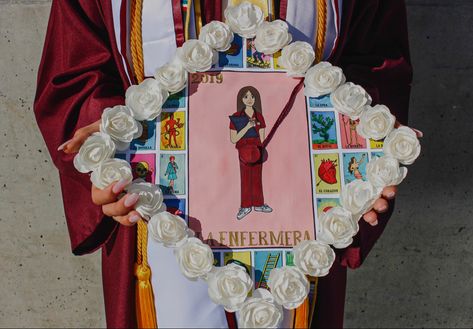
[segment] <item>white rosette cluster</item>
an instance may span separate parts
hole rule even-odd
[[[239,35],[244,38],[252,38],[256,36],[257,30],[264,20],[264,14],[261,8],[247,1],[243,1],[240,5],[236,6],[229,6],[225,9],[224,14],[225,19],[227,24],[229,25],[233,32]]]
[[[205,279],[213,267],[213,262],[214,260],[212,251],[210,247],[199,239],[194,237],[192,237],[185,240],[183,244],[174,250],[181,272],[184,276],[191,280],[196,280],[199,278]]]
[[[186,222],[180,217],[172,214],[166,211],[163,211],[152,216],[148,223],[148,227],[151,238],[159,243],[161,243],[166,247],[174,247],[178,246],[183,243],[187,238],[192,236],[192,231],[188,227]]]
[[[109,135],[100,132],[96,132],[89,136],[82,145],[78,152],[74,158],[73,162],[74,166],[79,172],[83,173],[87,173],[94,170],[99,167],[102,162],[113,157],[115,153],[116,148],[115,144]]]
[[[275,20],[270,22],[264,21],[261,25],[257,30],[255,39],[254,44],[257,51],[268,55],[272,55],[290,43],[292,39],[292,36],[289,32],[288,24],[281,20]]]
[[[392,186],[399,185],[403,181],[406,176],[408,171],[406,167],[400,167],[399,162],[395,159],[388,156],[384,156],[379,158],[374,158],[367,164],[366,169],[366,173],[368,180],[374,186],[379,188],[383,188],[388,186]]]
[[[182,64],[179,60],[175,59],[170,62],[162,66],[156,70],[154,77],[161,85],[161,86],[171,94],[177,93],[184,89],[187,83],[187,79],[188,75]]]
[[[199,40],[209,45],[210,47],[219,52],[225,52],[230,48],[234,38],[234,34],[233,33],[228,25],[222,22],[218,21],[212,21],[202,27],[199,36]]]
[[[304,240],[293,247],[294,260],[294,264],[307,275],[318,277],[322,277],[327,275],[335,260],[335,253],[332,248],[328,245],[319,241],[313,240]]]
[[[345,83],[346,79],[341,68],[332,65],[331,63],[322,61],[317,64],[313,66],[306,72],[304,82],[305,89],[304,90],[304,94],[309,97],[318,97],[329,94],[336,90],[341,84]]]
[[[252,288],[253,282],[251,278],[246,271],[244,267],[233,263],[232,263],[222,267],[214,267],[212,271],[209,274],[207,280],[209,296],[214,303],[221,305],[229,312],[234,312],[239,310],[243,304]]]
[[[128,193],[135,193],[139,195],[139,199],[135,205],[135,210],[144,218],[149,220],[153,216],[165,210],[166,208],[163,202],[163,194],[161,190],[158,185],[153,184],[140,179],[137,179],[126,189]]]
[[[152,120],[159,116],[162,110],[163,105],[167,99],[169,94],[156,79],[149,78],[144,80],[138,85],[133,85],[128,88],[125,94],[125,101],[126,105],[131,111],[134,118],[139,121],[148,120]]]
[[[120,159],[114,158],[104,160],[92,173],[91,176],[91,181],[93,185],[100,189],[104,189],[112,183],[123,179],[127,181],[127,186],[133,179],[132,171],[130,165],[127,161]]]
[[[417,158],[420,154],[421,148],[420,144],[415,132],[411,128],[403,126],[393,130],[384,141],[383,151],[386,156],[392,157],[398,160],[401,164],[408,165],[412,164]]]
[[[370,138],[374,140],[380,140],[385,138],[394,128],[396,120],[395,116],[391,114],[389,108],[383,105],[375,105],[374,107],[366,106],[360,117],[360,121],[357,127],[357,133],[366,138]]]
[[[351,212],[341,207],[334,207],[323,213],[322,214],[319,220],[320,226],[320,231],[317,236],[318,240],[324,243],[332,245],[336,248],[344,248],[348,246],[353,242],[353,238],[357,233],[359,229],[358,220],[353,216]]]
[[[208,44],[204,42],[199,40],[192,39],[186,41],[182,46],[177,49],[176,54],[177,57],[182,64],[186,71],[190,73],[200,72],[204,72],[210,69],[215,62],[217,58],[217,54]]]
[[[91,181],[97,188],[103,188],[116,181],[123,179],[129,181],[126,192],[139,194],[139,198],[134,207],[148,223],[150,237],[155,241],[173,249],[182,274],[191,280],[203,279],[207,281],[210,298],[230,312],[238,311],[238,320],[240,328],[278,328],[283,318],[282,306],[292,310],[302,304],[309,292],[309,283],[305,275],[320,277],[327,275],[335,259],[335,253],[331,247],[344,248],[350,245],[359,228],[358,219],[371,208],[384,187],[399,184],[406,177],[407,169],[399,164],[411,165],[420,154],[420,144],[414,131],[407,127],[394,128],[395,118],[386,106],[378,105],[371,107],[372,98],[361,86],[346,81],[342,69],[327,62],[320,62],[312,66],[315,58],[315,52],[309,43],[297,41],[291,44],[292,37],[285,22],[278,20],[266,23],[262,9],[246,0],[236,6],[228,6],[224,13],[226,23],[213,21],[203,26],[198,40],[188,40],[177,50],[174,58],[156,71],[154,76],[128,88],[125,100],[126,106],[119,105],[103,111],[99,132],[88,137],[73,160],[78,172],[91,173]],[[295,266],[276,268],[271,271],[268,282],[271,292],[265,289],[256,289],[251,298],[246,298],[254,283],[243,267],[233,264],[218,268],[213,266],[214,260],[211,248],[195,237],[183,219],[167,212],[159,186],[140,180],[132,181],[131,167],[125,160],[113,159],[116,149],[121,151],[129,147],[130,142],[141,135],[143,129],[138,121],[157,119],[169,95],[177,93],[186,87],[189,73],[208,71],[216,61],[218,53],[230,49],[235,33],[244,38],[254,38],[256,51],[271,55],[282,49],[279,62],[290,77],[304,78],[305,94],[308,98],[329,95],[335,111],[360,121],[357,127],[358,133],[365,138],[384,141],[383,151],[385,156],[374,158],[367,164],[367,181],[356,180],[343,187],[340,200],[342,206],[332,208],[321,215],[317,240],[303,241],[293,248]]]
[[[350,212],[358,220],[360,216],[369,211],[373,207],[374,203],[379,197],[381,193],[381,189],[375,186],[368,181],[355,180],[344,186],[342,190],[340,198],[340,202],[344,209]]]
[[[279,60],[279,64],[286,69],[288,76],[293,77],[303,77],[306,72],[312,65],[315,59],[315,53],[312,47],[309,43],[301,41],[296,41],[288,45],[283,48]]]
[[[116,149],[120,151],[126,150],[129,146],[132,140],[142,135],[142,125],[134,119],[132,113],[128,107],[122,105],[118,105],[111,108],[107,108],[102,112],[100,128],[100,133],[107,134],[112,138],[116,145]]]
[[[307,296],[309,291],[309,283],[304,273],[297,267],[292,267],[287,266],[279,268],[274,268],[271,272],[267,283],[276,302],[287,309],[294,309],[301,305]]]
[[[261,288],[257,288],[253,293],[252,297],[247,299],[242,306],[238,313],[238,326],[241,328],[278,328],[283,319],[283,311],[281,306],[277,305],[273,296],[268,290]]]
[[[368,93],[362,87],[351,82],[347,82],[337,88],[331,95],[331,101],[336,111],[350,117],[352,119],[357,119],[361,115],[364,110],[366,105],[371,105],[372,99]]]

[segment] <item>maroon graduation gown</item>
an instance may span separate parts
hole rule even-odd
[[[72,251],[75,255],[87,254],[102,249],[102,273],[106,315],[108,327],[132,327],[136,325],[135,318],[133,265],[135,256],[135,242],[136,229],[121,226],[103,214],[100,207],[93,204],[90,196],[91,183],[88,175],[77,172],[72,163],[73,156],[56,150],[59,145],[72,136],[75,130],[99,119],[102,111],[106,107],[124,103],[124,93],[128,84],[115,41],[110,0],[53,0],[38,78],[34,109],[37,121],[46,143],[54,164],[58,168],[66,218],[70,235]],[[374,103],[385,103],[402,123],[406,123],[411,74],[407,37],[405,5],[403,0],[353,0],[343,2],[342,29],[339,44],[330,61],[342,67],[348,80],[363,85],[373,97]],[[384,229],[390,213],[379,220],[378,226],[373,227],[360,220],[360,231],[352,245],[344,250],[337,251],[337,261],[330,274],[319,281],[317,306],[313,327],[342,327],[345,297],[346,269],[359,267]],[[205,0],[204,16],[208,20],[221,18],[221,3],[217,0]],[[286,0],[281,0],[281,15],[283,19]]]

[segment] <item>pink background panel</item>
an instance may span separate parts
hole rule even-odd
[[[211,83],[192,84],[189,103],[189,206],[188,210],[189,224],[194,231],[201,232],[205,240],[210,231],[217,241],[220,231],[272,231],[276,234],[280,231],[309,231],[311,238],[314,238],[314,226],[311,179],[307,115],[303,91],[299,93],[292,110],[278,130],[268,147],[269,159],[263,164],[263,185],[265,202],[274,209],[272,213],[264,213],[252,212],[240,221],[235,218],[240,205],[240,174],[238,152],[230,141],[229,116],[236,112],[236,99],[238,91],[244,86],[253,85],[261,94],[262,110],[267,126],[266,131],[267,135],[299,80],[288,78],[285,73],[223,72],[223,84]]]

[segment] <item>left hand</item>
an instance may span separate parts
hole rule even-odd
[[[369,211],[363,215],[363,219],[372,226],[376,226],[378,223],[378,214],[386,213],[389,209],[389,205],[388,201],[394,199],[396,195],[397,191],[397,186],[389,186],[384,188],[382,192],[382,196],[376,200],[372,210]],[[419,130],[412,128],[416,134],[418,138],[423,137],[423,133]],[[396,122],[396,128],[402,125],[398,122]]]

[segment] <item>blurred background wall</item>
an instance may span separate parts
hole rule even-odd
[[[363,266],[349,273],[345,321],[346,327],[473,327],[473,222],[473,123],[472,92],[473,56],[473,0],[407,0],[412,58],[415,72],[411,101],[410,125],[424,131],[422,156],[414,166],[409,167],[410,173],[400,189],[395,213],[382,237]],[[52,164],[35,121],[32,108],[37,70],[44,38],[50,5],[49,0],[0,0],[0,262],[1,266],[0,287],[0,327],[100,327],[105,325],[102,296],[99,253],[76,258],[71,254],[56,170]]]

